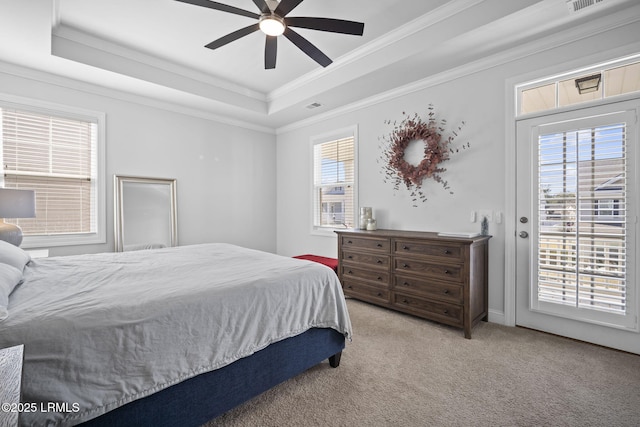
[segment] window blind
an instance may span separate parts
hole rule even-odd
[[[582,308],[624,314],[627,302],[626,276],[627,266],[627,207],[626,128],[625,123],[539,136],[539,191],[538,300]]]
[[[351,136],[314,145],[314,227],[353,227],[355,223],[355,138]]]
[[[97,165],[97,122],[87,121],[10,108],[1,108],[2,134],[1,142],[4,178],[4,187],[9,188],[36,190],[36,218],[7,219],[11,222],[20,225],[25,236],[86,233],[95,233],[97,228],[96,212],[94,207],[97,195],[96,175]]]

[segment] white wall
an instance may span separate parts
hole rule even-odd
[[[107,96],[84,90],[73,89],[56,78],[33,79],[0,70],[0,91],[7,94],[33,98],[106,113],[107,244],[50,249],[52,255],[113,251],[113,174],[177,178],[179,244],[221,241],[288,255],[307,253],[336,256],[336,238],[311,235],[311,184],[310,137],[336,129],[358,124],[359,136],[359,205],[373,207],[380,228],[412,230],[476,230],[480,226],[469,222],[469,211],[483,209],[506,212],[506,172],[505,143],[514,140],[507,134],[507,81],[519,76],[537,77],[636,52],[640,25],[633,23],[574,42],[558,40],[556,48],[543,49],[532,55],[497,61],[493,66],[447,81],[447,76],[439,76],[431,86],[427,79],[423,89],[375,103],[356,110],[345,110],[309,124],[293,124],[276,137],[270,134],[182,114],[132,101],[118,94]],[[453,157],[445,166],[448,170],[444,175],[455,194],[451,195],[436,183],[426,182],[428,201],[414,209],[405,193],[395,194],[390,184],[383,184],[379,159],[379,138],[391,130],[384,120],[402,120],[402,112],[426,114],[429,103],[433,103],[438,113],[452,124],[464,120],[468,122],[456,143],[471,142],[471,149]],[[498,322],[504,310],[505,233],[504,225],[490,225],[490,318]]]
[[[504,54],[494,61],[503,61],[481,71],[474,71],[470,74],[447,81],[447,76],[438,76],[438,83],[423,89],[356,110],[327,115],[326,119],[312,124],[289,127],[279,133],[277,143],[277,179],[278,183],[277,252],[283,255],[310,253],[334,257],[338,254],[336,237],[323,237],[310,234],[311,179],[310,140],[312,136],[347,126],[359,125],[359,206],[372,206],[380,228],[431,231],[479,230],[480,223],[470,224],[470,211],[484,209],[505,213],[506,170],[505,143],[514,141],[511,135],[506,135],[508,103],[514,101],[506,95],[507,81],[517,76],[530,76],[539,70],[537,77],[544,77],[550,72],[569,71],[562,64],[573,67],[589,65],[591,61],[612,59],[637,46],[640,25],[635,23],[583,40],[565,44],[559,40],[553,48],[523,58],[504,60]],[[455,144],[470,141],[471,149],[455,155],[443,165],[448,169],[443,175],[455,194],[451,195],[437,183],[427,180],[423,183],[429,200],[415,208],[405,193],[395,194],[391,184],[384,184],[380,165],[375,161],[380,157],[379,138],[391,131],[392,126],[384,124],[385,120],[403,120],[402,112],[417,113],[425,117],[429,103],[434,104],[437,112],[452,125],[464,120],[466,124]],[[502,225],[491,224],[489,291],[490,321],[502,322],[504,316],[505,262],[505,229]],[[583,59],[583,52],[589,52],[591,58]]]
[[[275,135],[194,117],[121,99],[119,94],[109,97],[5,73],[0,70],[0,91],[7,94],[47,101],[106,113],[107,244],[50,248],[50,255],[57,255],[110,251],[114,249],[113,226],[113,174],[177,179],[178,223],[179,245],[207,242],[227,242],[272,252],[276,250],[275,219],[276,182],[275,173]]]

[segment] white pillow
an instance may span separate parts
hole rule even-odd
[[[23,270],[25,265],[31,260],[31,256],[26,252],[20,248],[0,239],[0,263],[7,264],[16,268],[21,271]]]
[[[21,270],[7,264],[0,263],[0,322],[8,317],[8,308],[9,296],[16,286],[21,283],[23,278]]]

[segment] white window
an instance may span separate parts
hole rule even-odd
[[[640,91],[640,63],[637,56],[615,61],[564,74],[525,84],[518,86],[518,115],[532,114],[564,107],[568,107],[587,102],[600,100],[617,96],[636,93]]]
[[[356,187],[356,146],[357,132],[355,127],[312,138],[313,176],[313,231],[321,233],[330,232],[336,228],[353,228],[356,223],[355,217],[357,192]]]
[[[101,243],[105,243],[104,167],[104,114],[87,112],[20,98],[0,97],[0,153],[3,163],[2,186],[6,188],[27,189],[36,190],[36,218],[18,218],[5,220],[21,226],[24,236],[22,247],[36,247]]]

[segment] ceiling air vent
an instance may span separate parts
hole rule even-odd
[[[317,102],[315,102],[306,106],[307,109],[314,109],[319,107],[323,105]]]
[[[604,0],[567,0],[566,3],[570,13],[575,13],[598,5],[607,2]]]

